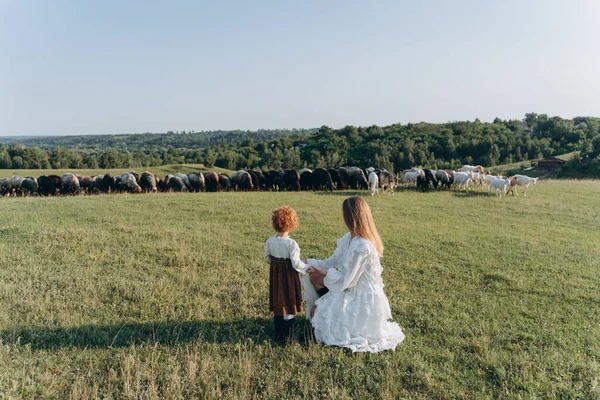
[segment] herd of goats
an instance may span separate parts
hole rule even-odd
[[[314,169],[257,171],[253,170],[234,172],[231,176],[221,173],[209,172],[193,172],[186,174],[178,173],[160,178],[149,172],[127,172],[115,177],[110,173],[94,176],[86,176],[69,173],[61,175],[45,175],[38,178],[14,176],[10,178],[0,178],[0,196],[50,196],[66,194],[133,193],[164,192],[187,192],[250,191],[254,190],[271,191],[325,190],[368,189],[371,195],[388,192],[393,195],[399,183],[399,176],[384,169],[351,167],[334,169],[318,168]],[[406,187],[412,186],[421,191],[444,188],[469,191],[487,185],[489,195],[493,189],[497,195],[501,196],[511,192],[515,194],[516,186],[523,186],[525,195],[530,184],[536,185],[536,179],[521,175],[509,177],[486,174],[484,167],[464,165],[459,171],[416,168],[405,170],[401,178]]]

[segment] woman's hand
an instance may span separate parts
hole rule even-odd
[[[324,287],[324,275],[321,274],[317,272],[314,272],[309,274],[309,278],[311,283],[316,290],[318,290]]]
[[[317,267],[313,266],[311,266],[307,269],[307,273],[313,274],[311,273],[313,273],[317,275],[326,276],[326,271]]]

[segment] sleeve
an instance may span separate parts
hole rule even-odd
[[[304,275],[308,266],[300,259],[300,250],[299,246],[293,239],[290,243],[290,258],[293,268],[300,273]]]
[[[362,245],[358,245],[351,250],[347,263],[344,267],[344,272],[340,272],[335,269],[328,270],[324,280],[325,286],[334,291],[342,291],[356,285],[359,279],[366,269],[368,263],[369,251],[369,247]]]
[[[344,273],[339,271],[335,268],[331,268],[327,270],[327,274],[324,278],[324,286],[328,288],[330,291],[337,292],[343,291],[344,277]]]
[[[325,260],[308,259],[307,262],[310,265],[312,265],[324,270],[329,270],[336,267],[344,251],[344,247],[347,243],[346,242],[346,235],[337,241],[337,247],[332,256]]]
[[[311,283],[309,274],[305,274],[300,278],[301,282],[303,301],[307,302],[306,303],[306,318],[311,321],[310,311],[314,305],[319,296],[314,287]]]
[[[265,243],[264,252],[264,257],[266,262],[269,263],[270,263],[270,252],[269,248],[268,239]]]

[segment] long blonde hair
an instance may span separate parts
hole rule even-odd
[[[379,257],[382,257],[384,248],[373,219],[370,208],[364,199],[358,196],[354,196],[345,199],[342,207],[344,220],[348,228],[352,234],[359,236],[371,242],[377,250]]]

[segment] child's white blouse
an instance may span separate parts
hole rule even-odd
[[[300,259],[300,249],[297,243],[289,237],[281,237],[276,234],[275,235],[266,240],[264,251],[265,260],[270,263],[270,256],[281,258],[289,258],[291,261],[292,267],[302,274],[305,273],[308,266]]]

